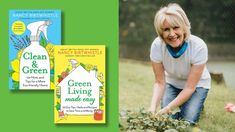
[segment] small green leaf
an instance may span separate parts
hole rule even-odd
[[[45,49],[47,45],[47,42],[45,38],[43,37],[41,37],[40,41],[40,45],[44,47]]]
[[[61,107],[60,103],[57,102],[57,105],[55,106],[57,111],[61,110],[60,109],[60,105]]]
[[[85,64],[81,63],[79,64],[84,68],[85,68]]]
[[[13,70],[9,70],[9,77],[11,77],[14,72]]]
[[[13,89],[18,90],[19,88],[19,82],[13,81]]]

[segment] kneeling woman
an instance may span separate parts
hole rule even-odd
[[[181,111],[171,116],[176,119],[184,119],[188,121],[192,124],[196,123],[199,119],[200,114],[208,92],[211,86],[211,80],[210,75],[206,67],[206,63],[208,59],[208,50],[206,45],[204,41],[197,36],[191,35],[190,30],[191,26],[189,21],[185,13],[181,7],[177,4],[169,4],[168,6],[160,9],[156,14],[154,22],[155,28],[158,36],[153,42],[151,48],[150,57],[155,77],[155,81],[154,85],[153,94],[150,110],[154,113],[161,100],[161,109],[158,113],[169,113],[176,108],[179,107]]]

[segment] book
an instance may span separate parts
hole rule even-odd
[[[61,44],[61,10],[10,10],[9,13],[9,90],[45,90],[54,89],[54,46]]]
[[[54,91],[54,121],[56,124],[71,123],[89,123],[102,124],[106,122],[106,114],[105,93],[106,89],[105,76],[105,45],[65,45],[63,46],[56,46],[55,49],[55,79],[54,77],[56,88]]]

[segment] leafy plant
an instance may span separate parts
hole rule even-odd
[[[43,37],[41,37],[40,41],[40,45],[44,47],[45,49],[47,45],[47,42],[45,38]]]
[[[9,70],[9,77],[11,77],[14,72],[13,70]]]
[[[27,45],[28,47],[30,43],[29,36],[27,35],[20,37],[16,36],[18,35],[12,34],[10,36],[10,41],[11,41],[13,45],[16,50],[20,50],[27,47]]]
[[[61,105],[58,101],[56,105],[57,106],[55,106],[57,111],[59,111],[61,106]]]
[[[140,111],[138,112],[126,111],[122,111],[120,114],[119,123],[120,121],[119,127],[121,131],[142,131],[155,132],[153,131],[162,132],[187,132],[191,130],[190,122],[182,120],[177,120],[170,118],[170,116],[166,114],[157,114],[145,111],[144,109],[140,109]]]
[[[12,88],[15,89],[19,89],[19,82],[15,81],[13,81],[13,85]]]

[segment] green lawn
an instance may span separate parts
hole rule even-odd
[[[119,72],[120,70],[119,77],[119,110],[131,110],[136,111],[143,107],[147,110],[149,108],[152,95],[152,86],[154,81],[154,77],[150,63],[147,63],[130,60],[126,60],[122,59],[119,63]],[[199,128],[206,131],[213,132],[235,132],[235,113],[231,113],[227,112],[223,109],[227,102],[231,102],[235,103],[235,90],[230,88],[226,88],[222,85],[217,85],[213,83],[211,88],[209,92],[208,98],[207,98],[204,110],[202,113],[201,118],[199,122]]]

